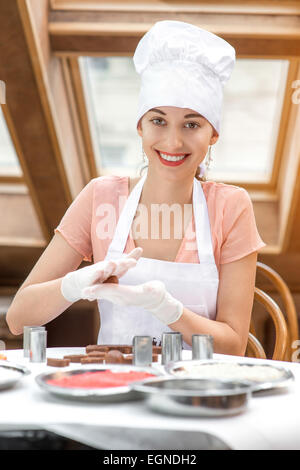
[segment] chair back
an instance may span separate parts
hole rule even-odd
[[[283,313],[275,301],[267,294],[259,288],[255,287],[254,300],[259,302],[267,311],[270,315],[273,321],[275,329],[275,344],[272,359],[277,360],[284,361],[286,356],[286,352],[288,344],[288,328]],[[248,343],[246,353],[247,356],[265,359],[266,355],[262,345],[255,336],[255,329],[253,320],[251,320],[249,337],[248,338]]]
[[[284,307],[284,311],[288,333],[286,354],[285,355],[285,361],[291,361],[293,352],[294,352],[293,345],[294,341],[299,339],[299,330],[298,319],[295,304],[291,293],[286,283],[282,278],[276,271],[265,264],[257,261],[257,270],[261,273],[272,282],[276,289],[279,293],[283,302]]]

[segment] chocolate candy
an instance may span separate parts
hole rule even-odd
[[[81,362],[81,358],[86,357],[86,355],[66,355],[65,354],[64,359],[68,359],[71,361],[69,362],[75,363],[79,363]]]
[[[111,350],[105,354],[105,363],[108,364],[114,364],[118,363],[120,364],[124,363],[124,358],[122,352],[121,352],[117,350]]]
[[[100,357],[104,358],[104,357],[106,353],[107,352],[96,351],[92,351],[88,353],[88,357]]]
[[[158,356],[160,355],[156,354],[152,354],[152,362],[158,362]]]
[[[82,363],[80,364],[85,364],[98,363],[103,364],[104,362],[104,357],[93,357],[85,356],[87,357],[83,357],[80,362]]]
[[[70,359],[48,358],[47,359],[47,364],[48,366],[59,367],[65,367],[69,365],[70,363]]]
[[[86,346],[86,352],[89,353],[93,351],[107,352],[111,350],[117,350],[123,353],[124,354],[128,354],[132,353],[132,345],[120,345],[112,344],[110,345],[90,345]]]
[[[133,362],[133,355],[131,354],[128,355],[123,357],[123,360],[125,364],[132,364]]]
[[[113,275],[111,276],[104,281],[103,283],[114,283],[118,284],[119,283],[118,278],[117,276]]]
[[[103,352],[107,352],[109,351],[109,347],[108,346],[100,345],[90,345],[86,346],[86,351],[89,355],[89,353],[94,351]]]

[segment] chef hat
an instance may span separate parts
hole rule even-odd
[[[192,109],[199,113],[207,119],[219,134],[223,95],[223,87],[230,77],[235,61],[235,50],[229,43],[212,33],[189,23],[165,20],[157,22],[140,40],[134,54],[133,59],[136,71],[141,77],[141,82],[137,118],[137,124],[142,116],[152,108],[160,106],[172,106]]]

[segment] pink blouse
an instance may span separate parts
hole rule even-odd
[[[128,196],[128,188],[129,178],[111,175],[94,178],[85,186],[67,210],[54,232],[59,232],[74,249],[83,256],[84,260],[97,262],[104,259],[116,226],[120,212]],[[256,225],[252,202],[246,190],[237,186],[209,181],[201,183],[207,203],[215,261],[218,269],[221,264],[230,263],[262,248],[265,244],[260,237]],[[186,230],[185,234],[174,262],[199,263],[199,259],[195,239],[195,228],[194,217],[193,214],[190,223]],[[130,252],[135,246],[130,233],[125,248],[126,253]]]

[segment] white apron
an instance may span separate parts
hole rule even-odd
[[[208,213],[206,201],[200,181],[194,178],[193,187],[193,210],[195,225],[197,247],[200,263],[182,263],[166,261],[141,257],[134,268],[129,269],[126,274],[119,279],[119,284],[130,285],[136,285],[152,280],[159,280],[164,283],[168,292],[177,299],[182,302],[185,307],[202,316],[211,319],[215,319],[219,277],[214,257]],[[109,301],[99,299],[98,304],[101,324],[98,339],[98,344],[132,344],[133,337],[137,335],[149,335],[153,337],[155,344],[160,344],[162,332],[173,331],[148,311],[140,307],[133,306],[121,307]],[[119,258],[123,255],[134,217],[137,210],[143,186],[147,176],[147,172],[136,185],[127,199],[119,218],[114,235],[106,256],[106,260]],[[192,349],[184,341],[183,345],[184,349]]]

